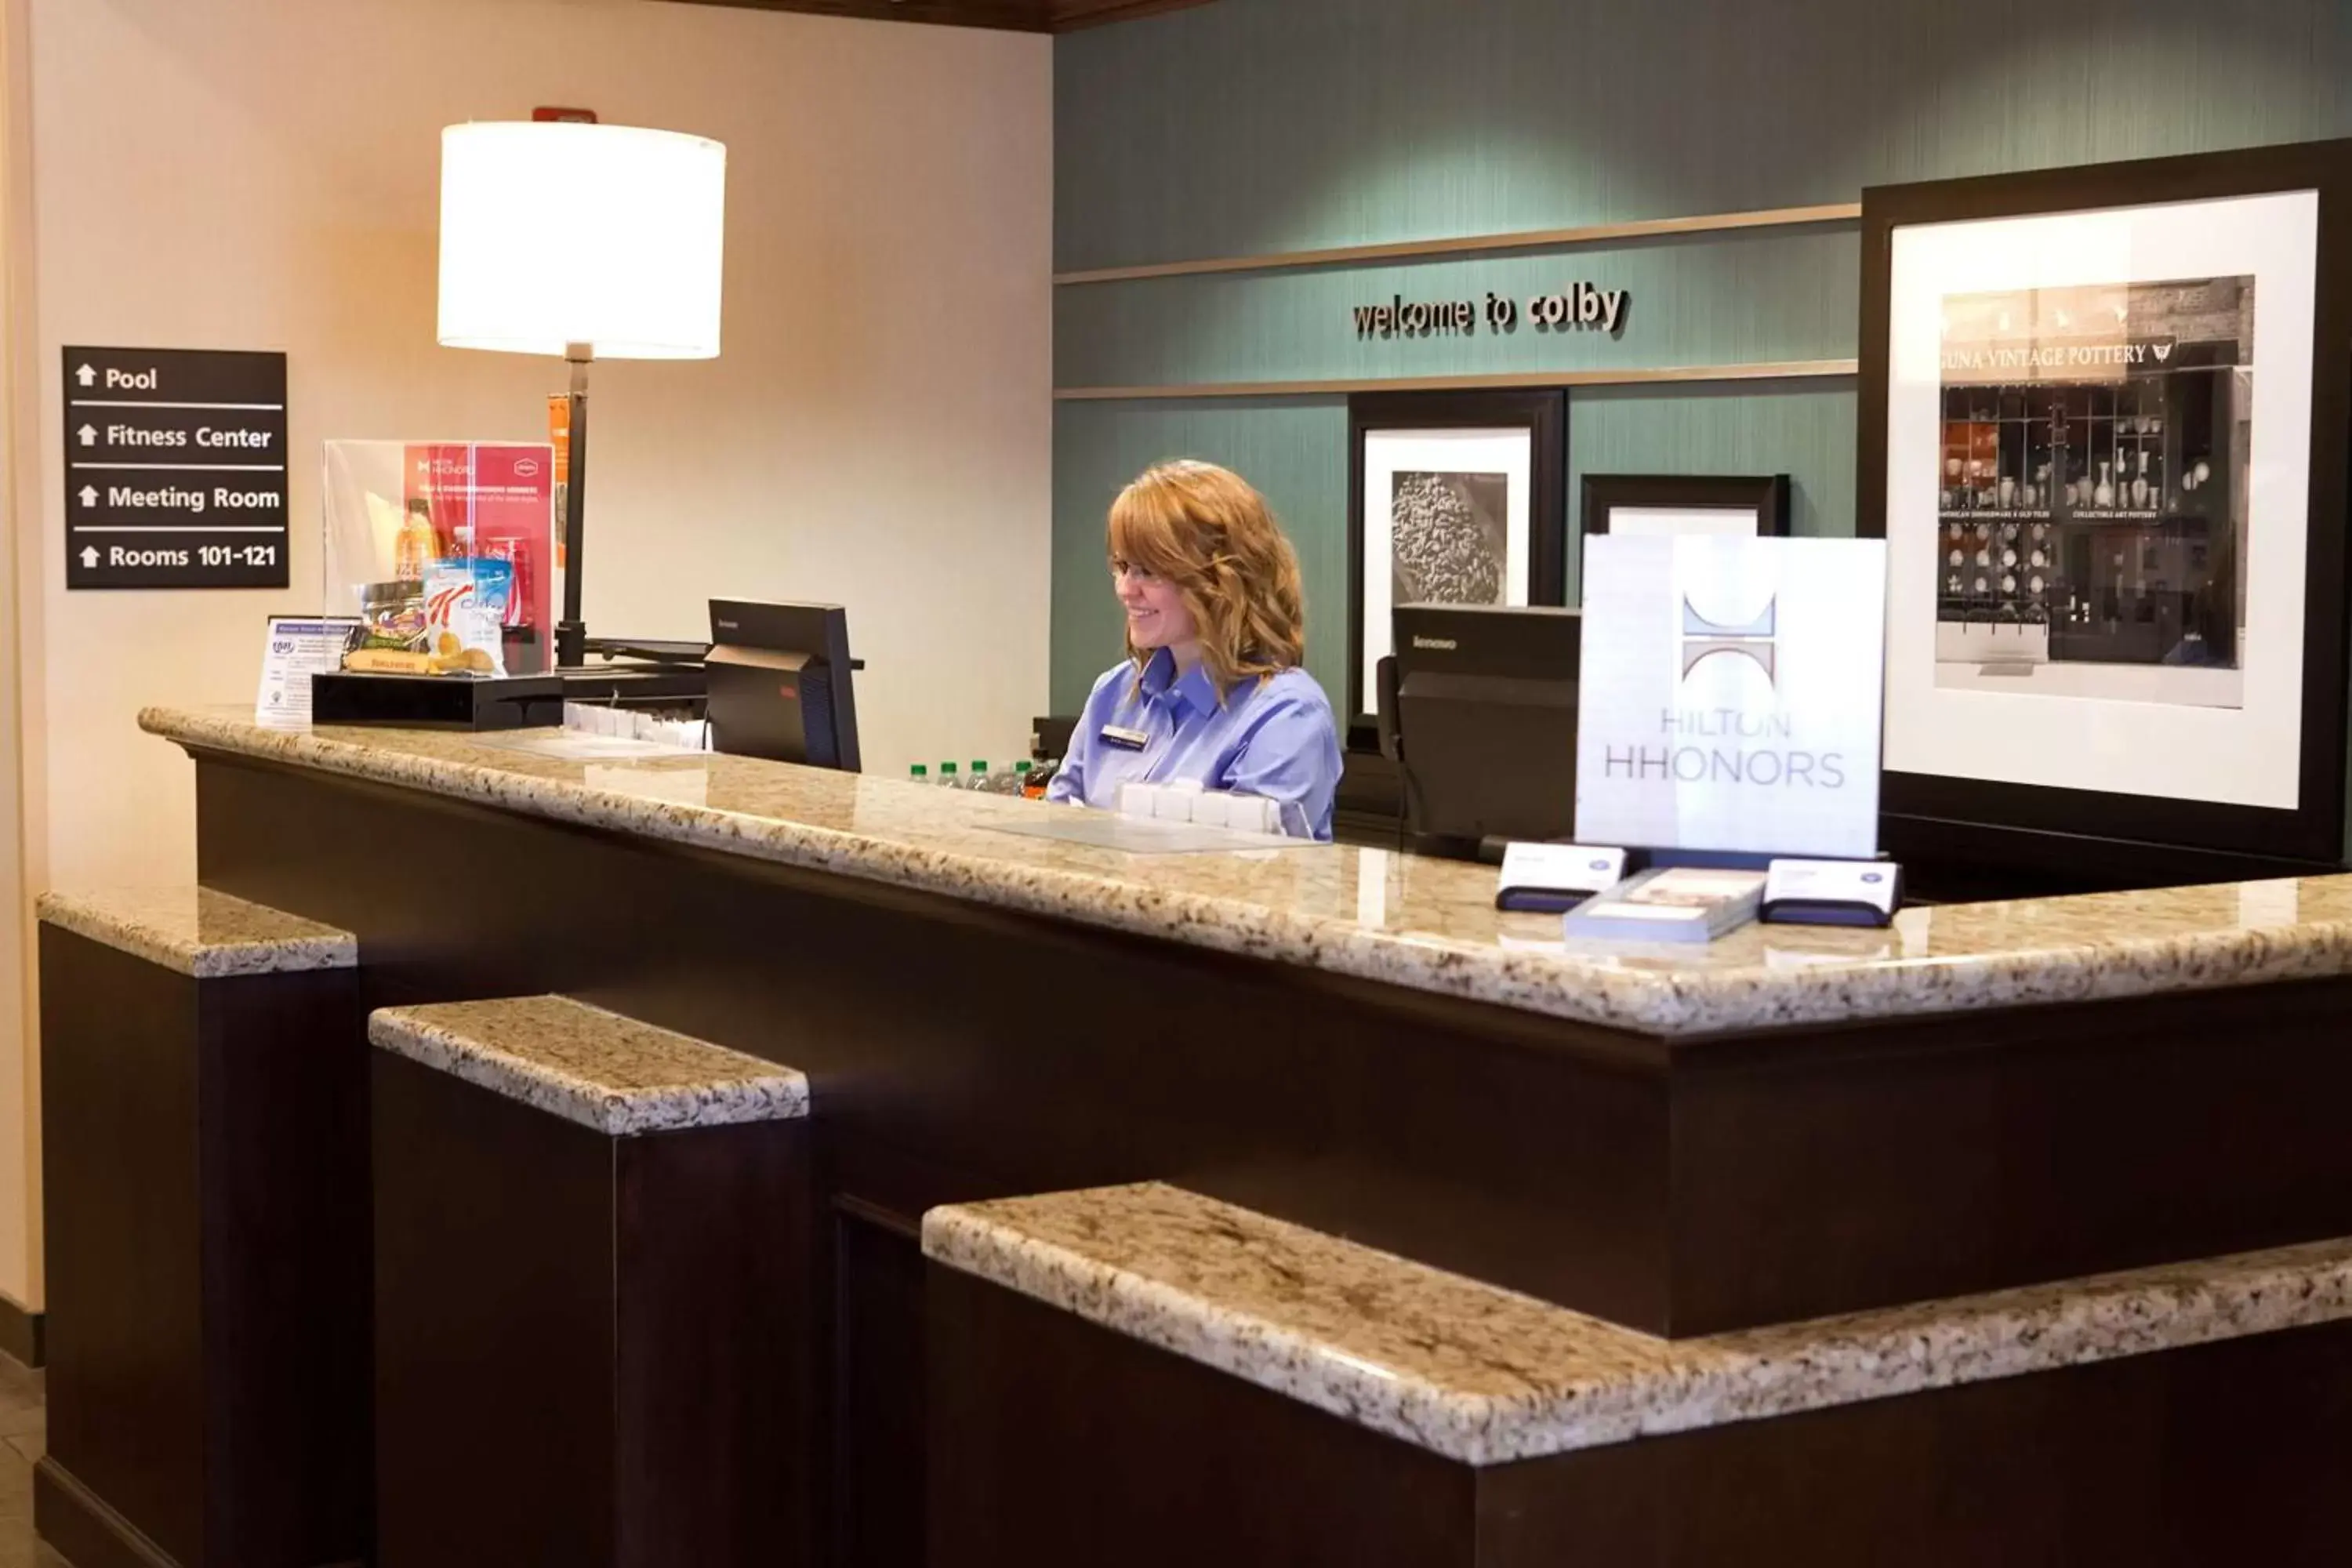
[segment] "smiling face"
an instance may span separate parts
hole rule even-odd
[[[1111,565],[1115,593],[1126,615],[1129,646],[1139,651],[1167,647],[1177,650],[1181,662],[1185,652],[1196,647],[1200,631],[1178,585],[1171,580],[1130,563],[1114,559]]]
[[[1222,693],[1247,677],[1266,677],[1298,664],[1303,657],[1303,605],[1296,558],[1260,494],[1232,471],[1189,458],[1149,468],[1118,495],[1107,517],[1106,542],[1116,594],[1125,613],[1128,648],[1140,668],[1161,647],[1172,651],[1180,671],[1203,666]]]

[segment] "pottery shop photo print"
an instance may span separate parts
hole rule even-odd
[[[2242,707],[2244,678],[2237,658],[2245,602],[2238,563],[2247,556],[2247,461],[2253,437],[2254,278],[2237,276],[1955,294],[1942,300],[1942,441],[1936,480],[1942,540],[1937,563],[1937,686],[2226,708]]]
[[[2261,858],[2246,874],[2342,862],[2346,815],[2347,526],[2352,424],[2352,140],[1869,188],[1864,194],[1856,531],[1889,544],[1884,772],[1889,846],[1971,824],[2045,866],[2055,857],[2087,868],[2118,841]]]

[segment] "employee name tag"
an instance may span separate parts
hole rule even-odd
[[[1543,843],[1512,842],[1507,846],[1496,899],[1496,909],[1560,912],[1623,879],[1627,851],[1622,848]]]
[[[1774,859],[1769,865],[1760,916],[1765,922],[1883,926],[1889,923],[1900,904],[1902,887],[1901,868],[1892,861]]]
[[[1104,742],[1115,748],[1129,751],[1142,751],[1150,739],[1147,731],[1106,724],[1097,731]]]

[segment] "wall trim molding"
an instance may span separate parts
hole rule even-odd
[[[182,1568],[181,1564],[105,1500],[60,1465],[53,1454],[46,1454],[34,1468],[34,1515],[37,1534],[61,1555],[70,1551],[73,1563],[91,1568]]]
[[[1207,0],[683,0],[687,3],[729,7],[1009,30],[1055,33],[1124,21],[1211,3]]]
[[[1562,387],[1842,378],[1858,375],[1858,360],[1835,359],[1623,369],[1539,371],[1374,378],[1176,384],[1159,385],[1063,387],[1054,392],[1055,401],[1142,401],[1177,399],[1320,396],[1370,392]]]
[[[1218,273],[1274,270],[1515,250],[1579,247],[1632,239],[1768,228],[1786,228],[1860,224],[1860,203],[1843,203],[1703,216],[1640,220],[1538,230],[1518,231],[1057,272],[1052,281],[1061,287]]]

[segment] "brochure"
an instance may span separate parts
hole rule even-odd
[[[1659,942],[1707,942],[1755,919],[1767,879],[1763,871],[1682,867],[1655,868],[1625,879],[1563,915],[1563,931],[1567,937]]]

